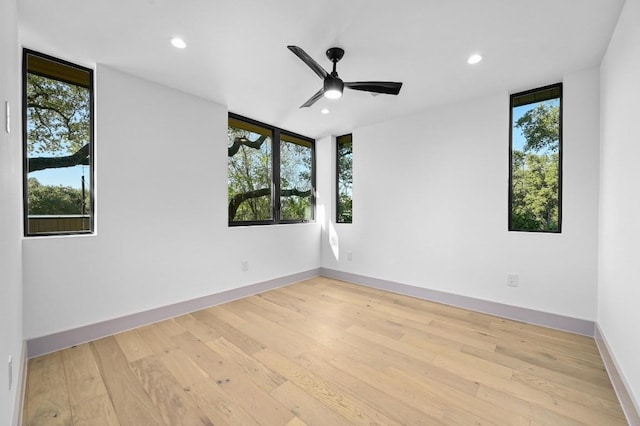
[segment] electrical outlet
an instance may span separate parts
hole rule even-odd
[[[9,356],[8,363],[8,389],[11,390],[12,386],[12,376],[13,372],[12,361],[12,356]]]
[[[518,274],[507,273],[507,285],[511,287],[518,287],[519,283],[519,279]]]
[[[352,255],[352,251],[348,251],[347,254],[347,259],[348,261],[352,261],[353,257]]]
[[[248,271],[249,269],[249,261],[247,260],[242,260],[241,263],[241,270],[244,271]]]

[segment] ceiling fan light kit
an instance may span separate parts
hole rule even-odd
[[[330,99],[337,99],[341,97],[344,89],[344,84],[342,80],[338,78],[328,78],[324,80],[323,90],[324,88],[324,96]]]
[[[323,96],[333,100],[341,97],[343,93],[344,87],[354,90],[365,91],[378,94],[381,93],[394,95],[398,94],[402,86],[402,82],[385,82],[379,81],[357,82],[344,82],[340,79],[336,70],[336,64],[341,60],[344,55],[344,49],[337,47],[332,47],[326,51],[326,56],[333,64],[332,72],[330,74],[303,50],[297,46],[291,45],[287,47],[318,75],[323,81],[323,87],[301,106],[300,108],[308,107],[312,105]]]

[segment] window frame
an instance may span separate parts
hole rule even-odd
[[[351,155],[353,155],[353,136],[352,132],[347,134],[341,135],[336,137],[336,158],[335,162],[336,168],[336,177],[335,186],[336,184],[335,199],[336,204],[335,213],[335,219],[336,223],[345,224],[353,224],[353,195],[351,196],[352,206],[352,210],[351,221],[340,220],[339,208],[340,202],[340,170],[339,163],[340,143],[341,145],[340,139],[344,138],[348,138],[350,142],[351,146]],[[353,180],[351,183],[353,184]],[[352,168],[353,171],[353,165]]]
[[[95,235],[95,114],[95,75],[94,70],[44,53],[29,49],[23,47],[22,70],[22,131],[23,147],[22,151],[23,159],[23,226],[24,237],[33,237],[79,235]],[[65,67],[73,68],[88,74],[89,105],[89,160],[90,192],[89,229],[73,231],[47,232],[29,233],[29,220],[28,161],[28,121],[27,88],[28,74],[33,74],[71,84],[80,85],[76,82],[36,72],[29,72],[27,60],[29,56],[35,57],[56,63]]]
[[[315,139],[249,118],[229,111],[227,123],[231,119],[246,123],[253,126],[257,126],[271,131],[272,144],[271,151],[271,201],[272,218],[268,220],[233,221],[228,217],[228,227],[263,225],[293,224],[298,223],[315,223],[316,215],[316,160]],[[281,186],[280,155],[281,135],[285,135],[291,138],[296,138],[310,143],[311,153],[311,193],[310,197],[311,205],[311,219],[289,219],[285,220],[281,219]],[[228,175],[228,165],[227,167],[227,177]],[[227,197],[227,206],[229,201]]]
[[[509,165],[508,194],[508,232],[525,232],[549,234],[562,234],[562,229],[563,169],[563,83],[559,82],[541,87],[511,94],[509,104]],[[519,229],[513,226],[513,129],[513,111],[515,107],[526,105],[552,99],[558,99],[559,103],[558,132],[558,221],[556,230]],[[531,102],[521,103],[514,105],[514,100],[525,96],[529,96],[533,98]],[[550,92],[555,90],[559,93],[557,97],[545,97],[543,92]],[[536,94],[542,94],[538,99],[534,98]]]

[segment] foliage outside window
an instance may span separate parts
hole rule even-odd
[[[84,233],[93,232],[93,214],[94,210],[93,189],[93,74],[92,70],[25,49],[23,56],[23,109],[25,232],[26,236]]]
[[[510,174],[510,183],[509,202],[510,208],[509,231],[561,232],[561,202],[562,126],[562,84],[557,84],[534,90],[511,95]]]
[[[337,137],[336,141],[337,149],[336,160],[337,182],[337,200],[336,205],[337,223],[352,223],[352,183],[353,179],[352,172],[352,155],[353,151],[352,142],[352,134]]]
[[[230,225],[245,225],[304,222],[313,220],[315,203],[314,192],[314,140],[230,113],[228,127],[228,216]]]

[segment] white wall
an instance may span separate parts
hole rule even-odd
[[[320,224],[306,224],[229,228],[227,224],[227,145],[226,141],[227,111],[223,106],[125,74],[105,66],[97,66],[97,79],[97,155],[97,235],[89,236],[26,238],[23,243],[24,257],[25,337],[29,339],[170,304],[320,267]],[[241,259],[249,260],[249,272],[241,272]]]
[[[564,76],[564,173],[563,230],[561,235],[507,232],[509,97],[507,93],[429,110],[419,114],[353,131],[354,149],[353,224],[336,224],[333,196],[327,198],[325,208],[330,211],[323,235],[323,267],[391,281],[589,320],[595,320],[598,209],[599,77],[597,68]],[[325,175],[320,178],[319,191],[333,193],[335,168],[330,164],[321,164],[319,168]],[[516,288],[506,286],[506,273],[519,273],[520,286]],[[347,251],[353,252],[353,261],[347,261]]]
[[[0,245],[0,425],[8,425],[18,413],[14,408],[17,400],[17,389],[21,388],[19,378],[22,353],[23,330],[22,316],[21,251],[20,241],[22,230],[22,196],[21,141],[19,84],[20,80],[19,71],[20,58],[17,43],[18,34],[17,21],[17,4],[15,0],[1,0],[0,5],[0,55],[2,59],[0,67]],[[11,119],[11,133],[6,133],[5,120],[5,101],[10,101]],[[10,355],[13,359],[13,385],[9,391],[7,362]]]
[[[625,4],[601,67],[601,123],[600,238],[598,292],[598,323],[633,394],[638,412],[640,409],[640,339],[638,329],[640,322],[640,207],[640,168],[638,164],[640,157],[640,110],[638,99],[640,92],[640,0],[627,0]]]

